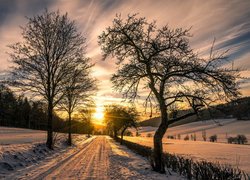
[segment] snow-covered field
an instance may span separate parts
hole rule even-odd
[[[0,145],[20,144],[39,142],[43,142],[45,140],[46,136],[46,132],[37,130],[24,129],[20,128],[14,128],[0,127]]]
[[[74,146],[70,147],[65,145],[66,134],[59,134],[57,143],[54,150],[49,150],[45,145],[45,132],[24,129],[10,128],[4,128],[0,127],[1,136],[0,141],[0,179],[7,179],[11,180],[20,179],[104,179],[132,179],[141,180],[148,179],[156,180],[171,179],[186,179],[172,172],[169,174],[160,174],[152,171],[150,166],[148,160],[134,153],[125,147],[115,142],[110,138],[106,136],[95,136],[88,138],[84,135],[74,135]],[[10,137],[10,141],[8,141],[8,137]]]
[[[177,138],[179,134],[182,140],[187,135],[189,135],[189,139],[190,138],[192,134],[193,136],[195,133],[197,140],[203,141],[202,135],[202,131],[206,133],[207,141],[209,141],[209,137],[213,135],[217,135],[218,141],[219,142],[227,142],[227,138],[231,136],[233,137],[239,135],[237,134],[242,134],[246,136],[248,139],[248,143],[250,143],[250,120],[248,121],[241,121],[234,119],[218,119],[214,120],[211,120],[195,122],[182,125],[174,127],[168,129],[166,135],[165,133],[165,137],[169,136],[170,135]],[[139,133],[140,133],[142,137],[147,137],[148,134],[154,135],[154,133],[157,128],[156,127],[152,127],[148,126],[150,127],[140,127],[139,129]],[[135,134],[135,130],[132,130],[134,134]]]
[[[46,136],[46,132],[42,131],[33,130],[17,128],[12,128],[0,127],[0,179],[8,175],[14,174],[25,169],[35,166],[39,166],[39,164],[45,160],[53,159],[59,156],[63,153],[71,149],[67,147],[65,143],[66,135],[64,134],[57,134],[57,142],[54,150],[50,150],[45,146]],[[87,139],[85,135],[73,135],[74,139],[75,146],[82,144],[83,140]]]
[[[235,167],[238,167],[250,174],[250,145],[243,145],[231,144],[227,144],[227,137],[234,136],[238,134],[244,134],[248,139],[248,144],[250,143],[250,121],[241,121],[234,119],[217,119],[216,122],[214,120],[195,122],[174,127],[168,129],[165,135],[163,140],[164,146],[164,151],[181,155],[195,159],[200,160],[205,160],[215,162],[219,162],[225,164],[229,164]],[[147,137],[149,133],[153,137],[155,130],[158,128],[152,127],[140,127],[139,132],[141,137],[124,137],[128,140],[134,142],[152,147],[153,145],[153,138],[151,137]],[[202,131],[206,131],[207,141],[209,141],[209,136],[217,134],[218,139],[218,143],[204,142],[202,136]],[[197,141],[184,141],[183,139],[186,135],[190,136],[196,134]],[[167,136],[171,135],[178,138],[178,133],[181,137],[181,140],[167,139]],[[134,135],[136,131],[131,129]]]

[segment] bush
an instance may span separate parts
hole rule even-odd
[[[133,133],[130,131],[126,131],[125,134],[127,136],[133,136]]]
[[[138,143],[134,143],[126,140],[123,140],[123,145],[125,145],[130,149],[136,153],[144,157],[150,158],[148,157],[150,157],[152,153],[152,149],[150,147],[137,144]],[[120,142],[120,138],[118,137],[119,138],[114,139],[118,142]]]
[[[173,135],[168,135],[167,138],[170,139],[175,139]]]
[[[152,137],[152,135],[153,134],[149,133],[145,136],[148,137]]]
[[[194,133],[195,134],[191,134],[191,139],[192,141],[196,141],[196,134]]]
[[[205,142],[207,138],[206,135],[206,131],[204,129],[202,132],[202,137]]]
[[[191,159],[182,157],[182,156],[167,153],[163,153],[163,160],[165,164],[166,167],[171,169],[175,172],[186,177],[188,179],[209,180],[207,179],[227,180],[225,179],[236,180],[244,179],[246,180],[250,178],[247,174],[243,171],[237,168],[234,168],[228,165],[222,165],[218,163],[214,163],[203,161],[195,161]],[[145,157],[152,160],[152,149],[149,147],[141,145],[131,142],[124,140],[124,145],[125,145],[130,149],[136,153]],[[153,165],[153,162],[151,162],[151,165]],[[116,140],[119,142],[119,139]]]
[[[227,139],[229,144],[235,143],[236,141],[237,140],[233,137],[228,137]]]
[[[229,144],[233,144],[231,143],[238,144],[246,144],[248,142],[246,136],[244,135],[238,135],[235,137],[228,137],[228,139],[227,139]]]
[[[181,139],[181,135],[179,133],[177,136],[179,140]]]
[[[136,133],[136,137],[140,137],[141,135],[137,130]]]
[[[186,135],[184,139],[185,141],[189,140],[189,135]]]
[[[192,133],[190,137],[192,141],[194,140],[193,135]]]
[[[237,138],[236,136],[238,144],[246,144],[248,142],[246,136],[244,135],[237,135]]]
[[[217,135],[213,135],[211,136],[210,136],[209,140],[210,138],[210,142],[217,142]]]

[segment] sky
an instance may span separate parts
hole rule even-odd
[[[9,52],[7,45],[21,41],[21,31],[20,26],[25,26],[28,20],[24,17],[31,17],[43,13],[46,7],[50,12],[59,10],[62,14],[67,12],[71,20],[75,20],[79,31],[87,38],[87,54],[95,65],[93,69],[93,76],[99,80],[98,86],[99,90],[95,97],[97,105],[102,106],[106,104],[121,102],[121,95],[113,90],[110,80],[111,75],[116,71],[115,59],[109,59],[103,62],[100,48],[97,43],[98,37],[104,29],[111,24],[116,14],[121,14],[124,18],[129,14],[139,13],[139,16],[145,17],[150,21],[156,20],[158,28],[167,24],[173,28],[181,27],[184,28],[191,28],[191,33],[193,36],[190,40],[191,45],[199,54],[204,55],[208,52],[215,37],[216,41],[215,50],[222,50],[230,49],[229,53],[230,61],[233,61],[235,67],[243,68],[242,75],[248,78],[250,65],[250,1],[248,0],[186,0],[150,0],[55,0],[0,0],[0,75],[5,73],[11,65],[9,59],[7,52]],[[250,83],[241,84],[241,91],[244,96],[250,96]],[[143,99],[137,102],[142,103]]]

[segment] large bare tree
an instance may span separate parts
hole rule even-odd
[[[88,63],[88,59],[82,59],[83,61],[77,65],[76,66],[74,70],[70,79],[64,84],[65,94],[65,95],[59,103],[60,107],[68,113],[68,144],[72,146],[71,129],[71,125],[72,113],[78,109],[76,108],[82,107],[80,106],[85,106],[91,102],[91,97],[94,93],[96,89],[95,81],[90,75],[90,69],[92,65]]]
[[[179,28],[173,29],[167,26],[157,28],[155,22],[149,24],[145,18],[136,17],[138,15],[133,15],[124,20],[119,15],[113,20],[113,24],[104,31],[99,37],[99,43],[102,49],[104,59],[110,56],[116,57],[119,68],[117,72],[112,76],[112,81],[115,89],[123,93],[124,97],[133,100],[138,97],[138,93],[141,88],[149,89],[146,98],[146,105],[152,105],[154,99],[161,115],[161,122],[154,136],[153,165],[154,170],[160,172],[165,172],[164,164],[162,160],[162,154],[163,150],[162,143],[162,139],[169,125],[180,120],[198,113],[203,108],[217,102],[221,102],[235,97],[239,95],[238,88],[236,81],[239,75],[238,71],[231,68],[225,68],[224,64],[226,59],[225,53],[213,53],[213,49],[211,49],[210,56],[206,59],[198,56],[189,45],[189,30]],[[182,115],[169,118],[169,109],[175,104],[181,104],[187,108],[192,107],[192,111]]]
[[[53,129],[52,125],[53,113],[54,108],[63,97],[65,94],[64,84],[71,80],[72,74],[74,71],[76,65],[83,63],[85,43],[85,38],[78,32],[74,21],[69,20],[67,13],[62,15],[58,12],[50,12],[46,11],[40,15],[28,18],[28,23],[22,29],[22,35],[23,41],[9,46],[13,50],[10,54],[14,65],[12,69],[12,77],[10,80],[11,84],[23,90],[28,91],[42,98],[47,102],[48,114],[47,145],[51,150],[53,147]]]

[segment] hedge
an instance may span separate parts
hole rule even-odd
[[[249,180],[250,176],[243,171],[238,168],[235,168],[229,165],[223,165],[218,163],[214,163],[205,161],[195,161],[192,159],[173,154],[165,153],[163,155],[163,160],[165,164],[166,167],[179,174],[185,176],[185,177],[190,180],[192,179],[203,180]],[[123,144],[136,153],[140,155],[149,159],[152,159],[152,148],[125,140],[123,140]],[[120,138],[117,138],[116,141],[120,141]]]

